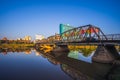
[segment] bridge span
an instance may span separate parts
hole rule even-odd
[[[106,63],[110,63],[114,61],[115,60],[120,58],[120,56],[117,51],[115,47],[116,45],[120,46],[120,34],[115,34],[105,35],[101,29],[100,28],[90,24],[88,25],[82,26],[70,29],[60,34],[60,39],[58,40],[54,40],[54,39],[51,41],[49,41],[49,39],[43,42],[44,41],[36,43],[36,47],[39,47],[39,45],[47,44],[50,45],[55,45],[58,47],[54,48],[53,52],[56,51],[63,51],[67,49],[68,49],[68,45],[96,45],[98,46],[92,58],[93,61],[97,62]]]

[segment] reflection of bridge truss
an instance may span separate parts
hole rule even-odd
[[[92,25],[84,25],[86,26],[82,26],[75,28],[69,30],[64,32],[65,33],[62,33],[61,37],[64,42],[64,40],[71,41],[78,41],[91,40],[101,40],[103,39],[99,36],[102,35],[103,38],[107,40],[107,38],[104,34],[100,29],[100,28],[97,27]]]

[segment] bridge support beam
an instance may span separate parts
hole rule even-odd
[[[102,45],[103,44],[99,45],[98,46],[98,47],[95,52],[92,58],[92,61],[103,63],[111,63],[119,57],[119,55],[114,45],[110,44]]]

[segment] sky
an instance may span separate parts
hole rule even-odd
[[[59,33],[59,24],[68,24],[72,26],[77,27],[85,25],[90,24],[94,25],[98,27],[106,34],[116,34],[120,33],[120,0],[0,0],[0,39],[4,38],[2,37],[6,37],[9,39],[13,39],[22,38],[27,35],[31,36],[33,40],[34,39],[36,34],[41,34],[45,36],[46,37],[48,37],[55,34],[55,33]]]

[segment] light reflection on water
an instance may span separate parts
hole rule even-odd
[[[66,75],[65,74],[61,69],[59,65],[54,65],[50,63],[47,59],[48,58],[44,58],[41,56],[37,56],[35,55],[39,53],[35,53],[35,51],[31,51],[31,53],[29,55],[24,52],[7,52],[7,54],[5,55],[2,53],[0,53],[0,80],[72,80],[71,78]]]
[[[19,50],[16,52],[9,51],[11,52],[4,51],[4,53],[1,52],[0,55],[0,80],[112,80],[112,79],[108,77],[112,77],[116,79],[113,80],[119,80],[120,76],[120,67],[118,66],[111,66],[110,64],[106,64],[94,63],[92,62],[91,58],[94,53],[94,51],[91,52],[93,53],[82,53],[81,51],[73,50],[75,51],[71,50],[70,52],[50,53],[42,53],[44,52],[37,50],[31,49],[24,52],[25,51],[19,51]],[[56,56],[57,54],[61,54],[61,56]]]
[[[82,53],[78,51],[71,51],[68,53],[68,57],[75,58],[73,59],[81,60],[87,62],[92,63],[92,61],[91,57],[93,56],[94,52],[94,51],[88,56],[84,56],[83,53]]]

